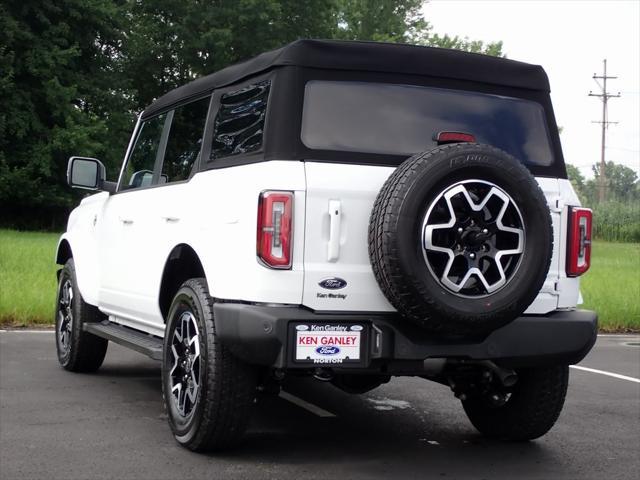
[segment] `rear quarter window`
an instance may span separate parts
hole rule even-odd
[[[256,151],[260,149],[263,143],[264,127],[271,81],[263,81],[226,93],[221,96],[219,109],[215,119],[211,155],[211,160],[223,157]]]
[[[492,145],[509,153],[525,164],[547,166],[555,162],[542,106],[532,101],[490,94],[418,86],[376,83],[313,80],[307,83],[305,89],[301,137],[303,144],[310,149],[410,156],[437,146],[433,136],[441,131],[455,131],[473,134],[478,142]]]

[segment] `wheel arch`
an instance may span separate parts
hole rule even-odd
[[[183,283],[190,278],[206,278],[205,270],[199,255],[193,247],[185,243],[180,243],[173,248],[166,259],[161,278],[158,299],[158,303],[162,317],[166,320],[173,297]]]
[[[59,241],[57,246],[55,258],[56,264],[63,265],[71,258],[73,258],[73,254],[70,243],[67,238],[63,236]]]

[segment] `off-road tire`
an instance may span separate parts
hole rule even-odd
[[[547,276],[553,250],[553,233],[549,209],[544,195],[531,173],[517,160],[502,150],[486,145],[463,143],[443,146],[414,156],[402,163],[386,181],[378,194],[371,212],[368,236],[369,257],[376,280],[387,299],[404,317],[432,333],[445,335],[464,336],[484,335],[508,323],[521,315],[537,296]],[[421,240],[421,230],[427,207],[436,195],[452,183],[478,179],[493,182],[509,194],[521,209],[527,236],[525,250],[517,270],[505,287],[483,298],[458,298],[445,288],[431,274],[424,259]]]
[[[163,349],[162,377],[163,399],[168,416],[169,424],[178,443],[193,451],[212,451],[225,449],[236,446],[242,439],[249,420],[256,393],[257,377],[254,368],[236,358],[219,340],[216,335],[213,308],[213,300],[209,294],[205,278],[197,278],[186,281],[177,292],[169,311]],[[180,315],[189,309],[196,320],[199,334],[200,354],[202,358],[199,396],[189,417],[181,416],[171,395],[170,372],[173,363],[170,352],[172,335]]]
[[[472,398],[462,402],[465,411],[469,419],[476,429],[487,437],[507,440],[520,441],[532,440],[541,437],[551,429],[557,420],[563,407],[568,386],[569,372],[568,366],[556,366],[545,368],[522,369],[518,371],[518,380],[510,397],[503,406],[492,406],[490,402],[483,398]]]
[[[64,369],[74,372],[93,372],[99,369],[103,362],[108,346],[108,340],[83,331],[83,323],[103,321],[106,317],[94,306],[86,303],[83,299],[78,288],[74,262],[71,257],[66,263],[60,272],[56,299],[56,315],[55,324],[57,355],[60,364]],[[69,335],[69,347],[66,351],[61,344],[61,323],[64,319],[60,314],[60,302],[64,285],[70,282],[73,294],[71,302],[72,326]]]

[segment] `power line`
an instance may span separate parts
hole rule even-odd
[[[608,114],[607,105],[609,98],[613,98],[620,97],[620,92],[617,94],[610,94],[607,90],[607,79],[617,79],[617,76],[607,76],[607,60],[603,59],[603,74],[599,76],[594,73],[593,78],[601,89],[601,93],[595,94],[590,91],[589,96],[601,98],[602,104],[602,120],[591,122],[601,124],[602,135],[601,146],[601,156],[599,176],[599,202],[605,201],[606,191],[605,152],[606,148],[606,131],[610,124],[616,124],[619,122],[613,122],[608,120]],[[602,86],[598,80],[603,80]]]

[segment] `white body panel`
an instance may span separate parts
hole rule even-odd
[[[376,194],[394,168],[371,166],[289,161],[272,161],[197,173],[190,181],[113,194],[101,193],[85,198],[69,217],[68,230],[60,239],[69,242],[75,261],[80,290],[86,302],[96,305],[114,321],[157,335],[163,335],[164,323],[159,306],[159,291],[164,268],[171,251],[179,244],[189,245],[197,254],[204,268],[211,294],[216,298],[265,303],[304,305],[314,310],[354,312],[384,312],[393,311],[375,281],[368,258],[367,232],[370,213]],[[580,204],[567,180],[538,178],[547,198],[553,219],[555,240],[552,264],[545,286],[527,312],[541,314],[560,308],[574,308],[579,298],[579,280],[564,275],[567,213],[567,206]],[[256,230],[258,195],[266,189],[295,191],[293,233],[293,265],[291,270],[272,270],[260,264],[256,257]],[[333,292],[319,288],[318,282],[331,276],[346,279],[347,287]],[[317,294],[335,293],[334,298]]]
[[[78,286],[85,301],[93,305],[99,305],[100,271],[102,267],[102,260],[98,250],[98,245],[96,231],[97,218],[105,201],[109,198],[109,193],[101,192],[83,199],[78,207],[71,212],[67,224],[67,230],[61,237],[58,243],[58,251],[62,242],[68,242],[71,248],[74,260]]]
[[[394,311],[393,307],[387,302],[374,277],[368,255],[368,227],[371,210],[377,193],[394,168],[386,167],[306,162],[307,197],[305,235],[305,270],[303,304],[315,310],[372,311]],[[335,236],[336,222],[331,222],[336,210],[330,207],[331,203],[340,205],[339,242],[338,253],[330,258],[330,238],[333,230]],[[337,291],[324,290],[318,285],[323,279],[336,277],[346,280],[347,286]]]

